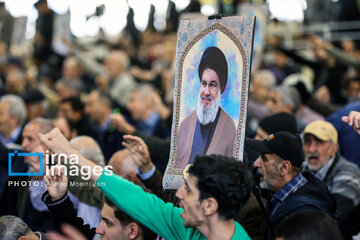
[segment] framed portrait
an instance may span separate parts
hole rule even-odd
[[[169,162],[163,180],[163,188],[168,189],[177,189],[184,184],[183,172],[186,167],[193,162],[197,155],[210,154],[217,154],[232,157],[240,161],[242,160],[246,117],[251,59],[255,21],[255,17],[222,17],[224,18],[211,20],[205,19],[185,19],[180,22],[178,33],[176,56],[175,89],[171,147]]]

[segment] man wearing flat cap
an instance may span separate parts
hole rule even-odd
[[[176,161],[174,167],[184,169],[187,164],[191,164],[197,155],[210,154],[219,154],[232,157],[233,153],[236,131],[235,123],[231,117],[221,108],[219,104],[227,83],[228,73],[228,67],[226,59],[222,51],[216,47],[208,47],[203,54],[198,69],[198,73],[200,81],[200,89],[196,109],[181,122],[179,130],[178,141],[176,155]]]
[[[267,196],[267,212],[269,215],[270,223],[275,231],[282,219],[292,213],[307,210],[318,210],[326,213],[330,215],[334,215],[336,208],[336,202],[324,183],[309,173],[301,174],[300,168],[304,158],[302,150],[302,140],[298,135],[283,131],[281,131],[271,135],[264,141],[246,138],[247,145],[254,150],[261,153],[254,163],[254,167],[257,168],[257,172],[262,176],[260,179],[260,187],[265,190],[263,195]],[[267,234],[266,239],[274,239],[269,226],[266,226],[265,233]]]
[[[337,152],[338,148],[338,133],[334,126],[329,122],[322,120],[318,120],[308,124],[304,130],[304,151],[306,155],[306,160],[303,164],[303,171],[311,171],[316,177],[324,182],[337,201],[336,217],[340,222],[345,220],[352,211],[360,202],[360,170],[355,164],[348,161]]]

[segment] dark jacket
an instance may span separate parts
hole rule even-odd
[[[326,213],[334,217],[336,209],[336,202],[334,197],[332,196],[327,187],[324,183],[309,173],[303,173],[303,176],[307,179],[307,183],[296,191],[290,194],[282,203],[277,210],[275,215],[270,216],[270,221],[275,231],[279,225],[284,218],[289,215],[296,212],[300,212],[306,210],[318,210]],[[267,212],[271,214],[271,200],[272,194],[270,194],[267,203]],[[272,239],[269,228],[267,226],[266,229],[267,239]]]
[[[42,200],[47,206],[51,215],[54,225],[57,231],[61,232],[61,226],[63,223],[67,223],[73,226],[79,230],[87,239],[92,240],[95,235],[96,228],[91,228],[90,225],[84,223],[83,219],[78,217],[73,204],[70,199],[68,194],[64,195],[61,199],[53,202],[47,190],[42,196]]]

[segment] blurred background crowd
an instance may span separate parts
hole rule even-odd
[[[296,133],[301,133],[308,124],[316,120],[326,120],[331,122],[338,132],[339,153],[360,168],[360,144],[360,136],[345,123],[341,122],[341,117],[360,109],[360,0],[286,0],[250,1],[232,0],[174,1],[162,0],[140,1],[112,1],[108,0],[84,1],[65,1],[47,0],[32,1],[8,0],[0,3],[0,140],[3,146],[22,148],[27,152],[36,151],[31,142],[31,131],[23,132],[25,124],[37,118],[51,119],[69,140],[81,135],[87,135],[96,140],[104,156],[103,165],[109,162],[114,153],[124,148],[121,143],[125,134],[132,134],[142,137],[147,144],[157,143],[150,153],[155,165],[161,172],[165,170],[168,158],[172,119],[177,28],[181,18],[205,17],[217,13],[228,15],[257,15],[257,20],[249,95],[248,114],[246,136],[255,137],[261,120],[270,115],[283,112],[290,114],[296,119]],[[246,161],[253,162],[255,158],[249,150]],[[5,187],[0,185],[0,195]]]

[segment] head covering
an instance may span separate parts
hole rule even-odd
[[[263,118],[259,123],[259,127],[260,127],[266,132],[270,135],[280,131],[286,131],[295,134],[297,133],[297,126],[295,118],[291,115],[287,113],[279,113]]]
[[[203,72],[206,68],[210,68],[216,72],[219,78],[221,90],[221,94],[224,91],[227,83],[228,71],[228,67],[227,62],[225,56],[221,50],[219,48],[215,47],[208,47],[203,54],[199,65],[198,72],[200,81],[201,81]]]
[[[304,130],[304,134],[311,134],[323,141],[332,141],[333,143],[337,143],[338,141],[338,135],[337,131],[333,125],[329,122],[322,120],[317,120],[308,124]]]
[[[262,141],[249,138],[246,138],[246,142],[249,147],[256,151],[261,153],[270,154],[274,153],[283,159],[291,162],[294,167],[300,167],[304,159],[302,148],[303,146],[302,141],[299,135],[293,134],[285,131],[281,131],[274,134],[272,134],[266,139]]]
[[[38,90],[34,89],[35,90],[31,90],[24,93],[22,97],[23,97],[24,102],[27,104],[36,103],[40,102],[45,99],[43,93]]]

